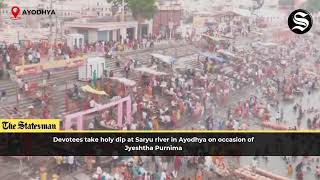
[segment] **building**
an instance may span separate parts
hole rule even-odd
[[[89,3],[89,11],[97,13],[96,14],[96,16],[112,16],[112,8],[111,10],[112,6],[111,3],[108,3],[107,0],[92,0],[88,1]]]
[[[131,39],[135,39],[137,38],[137,34],[138,22],[136,21],[114,22],[115,21],[109,22],[95,22],[94,23],[92,19],[81,19],[82,21],[65,22],[64,27],[69,33],[74,33],[83,34],[84,36],[84,41],[90,43],[92,43],[98,41],[120,41],[125,39],[126,38]]]
[[[307,1],[308,0],[279,0],[279,8],[286,9],[292,9],[299,8],[303,3]]]
[[[175,35],[176,30],[181,24],[182,17],[183,13],[183,9],[179,1],[170,0],[172,1],[164,0],[162,0],[157,3],[157,8],[153,21],[153,34],[158,35],[158,34],[162,34],[163,36],[170,37]]]

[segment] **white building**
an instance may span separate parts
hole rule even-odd
[[[98,41],[111,41],[109,40],[118,41],[123,40],[127,38],[131,39],[135,39],[137,38],[137,34],[138,22],[136,21],[114,22],[88,22],[88,20],[82,19],[83,21],[66,22],[64,26],[69,32],[70,33],[76,33],[83,34],[85,42],[92,43]]]

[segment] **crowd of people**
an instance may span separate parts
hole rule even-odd
[[[84,43],[81,47],[74,45],[74,47],[70,47],[66,41],[57,39],[54,44],[55,45],[50,46],[48,40],[42,40],[38,42],[25,41],[14,44],[0,43],[1,67],[4,66],[8,69],[11,69],[16,66],[24,64],[28,64],[39,63],[41,59],[46,59],[51,58],[48,56],[52,56],[54,60],[70,59],[79,56],[83,54],[92,53],[100,53],[105,55],[109,57],[113,56],[114,58],[116,52],[149,48],[154,47],[154,43],[158,43],[163,39],[150,35],[146,35],[139,39],[129,39],[127,38],[122,41],[99,41],[92,43]]]
[[[252,129],[251,124],[258,122],[258,128],[271,128],[276,129],[280,126],[289,129],[318,129],[320,125],[320,113],[318,108],[302,102],[302,98],[310,99],[311,94],[318,92],[319,84],[320,63],[317,48],[312,39],[301,38],[279,44],[253,43],[243,48],[236,47],[234,40],[230,39],[219,42],[208,41],[206,50],[216,53],[229,51],[229,53],[221,53],[224,63],[219,62],[215,57],[208,57],[190,60],[196,63],[197,67],[180,69],[171,64],[162,63],[152,58],[144,65],[156,72],[161,70],[162,76],[155,73],[137,73],[133,70],[142,65],[133,60],[124,60],[117,58],[115,52],[133,49],[153,47],[156,40],[155,37],[150,36],[140,41],[136,40],[131,41],[126,39],[124,43],[102,41],[90,44],[85,44],[83,48],[69,47],[64,44],[57,45],[53,51],[55,59],[67,59],[92,52],[98,52],[109,58],[116,58],[116,66],[121,68],[121,64],[125,64],[123,70],[125,78],[138,76],[139,81],[135,87],[127,87],[117,84],[112,86],[109,80],[101,88],[115,100],[129,95],[132,99],[132,122],[125,121],[129,117],[124,117],[124,125],[116,128],[126,130],[150,130],[186,128],[216,130],[243,130]],[[94,179],[118,179],[165,180],[177,178],[202,180],[202,177],[213,177],[216,172],[211,163],[220,163],[224,160],[218,160],[207,157],[178,157],[131,157],[127,160],[122,157],[112,157],[111,167],[105,168],[99,162],[99,157],[85,157],[77,160],[78,157],[55,157],[57,166],[57,175],[66,167],[70,173],[76,170],[79,162],[84,161],[86,168],[92,175]],[[37,63],[45,56],[49,54],[49,47],[44,43],[25,46],[15,45],[3,45],[0,50],[3,66],[6,70],[18,65],[25,63]],[[93,121],[89,123],[87,129],[108,128],[110,124],[115,125],[115,108],[107,111],[97,113]],[[232,29],[230,24],[222,26],[215,31],[208,31],[206,35],[211,36],[215,34],[221,35],[238,33],[242,36],[250,35],[251,27],[243,25],[237,30]],[[294,102],[292,112],[297,116],[296,123],[291,119],[286,119],[284,110],[289,102]],[[83,99],[88,102],[86,108],[92,108],[103,103],[94,98]],[[22,93],[28,93],[30,84],[20,79],[19,86]],[[79,88],[75,85],[71,97],[79,97]],[[303,170],[297,168],[297,179],[303,179]],[[292,174],[292,168],[291,160],[286,159],[288,163],[288,175]],[[184,177],[189,167],[195,169],[194,174]],[[106,77],[113,77],[113,71],[109,71]],[[266,122],[274,122],[274,126],[266,126]],[[7,94],[1,93],[0,103]],[[49,118],[49,114],[42,116]],[[306,63],[306,58],[311,60]],[[254,167],[257,164],[255,158]],[[318,166],[316,172],[320,171]],[[186,123],[188,127],[183,127]]]
[[[101,180],[105,180],[112,179],[116,180],[120,179],[127,180],[135,179],[142,180],[167,180],[179,178],[183,180],[189,180],[194,179],[199,180],[205,177],[210,179],[216,177],[213,162],[220,163],[223,161],[223,157],[199,157],[177,156],[164,156],[166,157],[156,156],[152,157],[148,156],[138,156],[128,157],[114,156],[107,162],[108,166],[101,167],[105,163],[101,157],[87,156],[82,157],[70,156],[54,156],[55,164],[52,172],[53,176],[58,177],[62,174],[67,173],[71,173],[75,171],[79,168],[83,168],[87,172],[91,174],[92,179]],[[195,170],[191,171],[188,171],[190,168]]]

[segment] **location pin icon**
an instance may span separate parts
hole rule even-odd
[[[18,14],[19,16],[20,8],[17,6],[13,6],[11,10],[12,14],[14,17],[15,18],[17,18]]]

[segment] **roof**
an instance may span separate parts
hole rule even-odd
[[[71,34],[66,34],[66,36],[75,37],[82,38],[85,36],[83,34],[73,33]]]
[[[96,22],[92,23],[86,22],[71,22],[65,23],[65,27],[74,28],[81,28],[94,29],[98,29],[99,31],[112,30],[122,28],[126,28],[135,27],[139,24],[138,23],[137,21],[127,21],[125,22]]]
[[[136,82],[132,80],[126,78],[120,77],[111,77],[110,79],[116,80],[120,82],[120,83],[124,83],[123,84],[128,86],[132,86],[136,85]]]
[[[263,8],[258,10],[254,13],[258,16],[261,17],[286,17],[290,14],[286,15],[287,14],[276,9],[270,8]]]
[[[145,67],[140,67],[142,68],[136,68],[133,70],[146,73],[154,75],[167,75],[167,73],[157,71],[153,69]]]
[[[176,60],[174,60],[176,59],[170,56],[161,55],[161,54],[152,53],[151,56],[153,56],[153,57],[158,59],[163,62],[169,64],[174,64]]]

